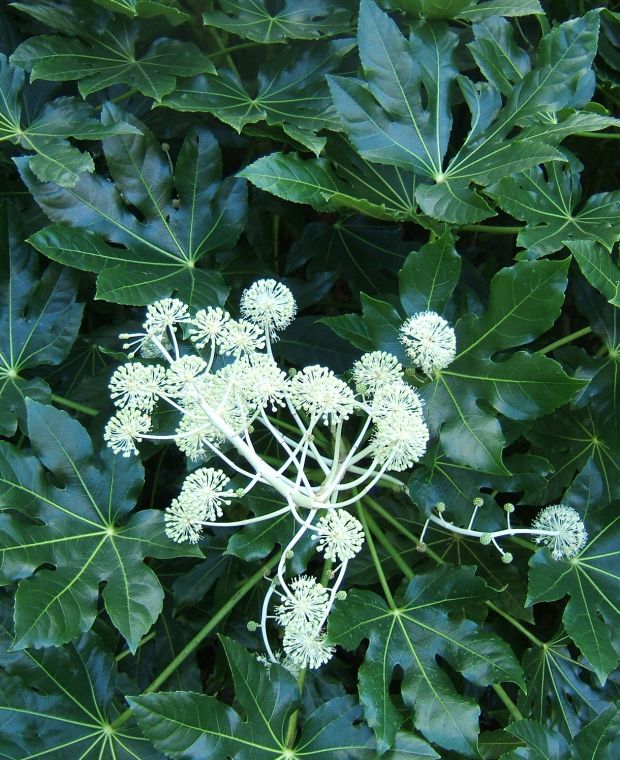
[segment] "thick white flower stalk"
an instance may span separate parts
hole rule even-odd
[[[166,532],[174,541],[198,543],[205,528],[245,526],[291,513],[299,528],[284,549],[274,578],[264,600],[259,626],[270,661],[282,660],[292,669],[320,666],[330,658],[333,650],[326,641],[325,625],[331,607],[339,596],[349,561],[360,551],[365,538],[361,523],[345,509],[359,500],[389,471],[407,470],[424,455],[429,436],[418,394],[403,380],[403,368],[394,356],[380,351],[364,355],[351,370],[352,387],[326,367],[313,364],[288,375],[277,365],[271,348],[281,330],[291,324],[297,309],[291,290],[273,280],[259,280],[242,294],[239,320],[220,308],[206,308],[191,316],[186,306],[176,299],[165,299],[149,307],[142,331],[122,336],[130,358],[141,358],[118,368],[110,381],[111,397],[119,410],[106,426],[105,439],[114,451],[126,457],[137,453],[136,444],[143,440],[172,440],[197,467],[185,480],[180,493],[165,513]],[[282,497],[283,506],[270,514],[226,521],[225,513],[230,504],[259,484],[268,485]],[[308,574],[291,579],[287,565],[300,541],[309,534],[324,564],[324,585]],[[165,435],[153,431],[151,418],[158,404],[166,404],[180,415],[174,434]],[[274,620],[282,628],[281,653],[272,651],[267,621]],[[267,434],[281,458],[275,465],[262,458],[256,442],[264,448]],[[345,424],[350,436],[342,435]]]

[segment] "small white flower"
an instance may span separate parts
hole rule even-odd
[[[357,392],[363,395],[373,395],[384,386],[401,381],[403,369],[397,358],[392,354],[381,351],[364,354],[353,366],[352,376]]]
[[[379,389],[374,398],[371,407],[372,416],[374,420],[379,420],[392,413],[405,414],[420,414],[422,409],[423,401],[415,390],[410,386],[403,382],[397,382]]]
[[[139,362],[124,364],[115,371],[109,383],[110,395],[116,406],[121,407],[131,406],[148,413],[152,411],[159,396],[164,387],[165,371],[161,365],[145,365]]]
[[[223,354],[239,357],[244,354],[251,354],[265,347],[265,341],[263,331],[257,326],[247,321],[243,320],[236,321],[231,319],[224,324],[219,339],[220,349]]]
[[[166,374],[166,389],[170,395],[176,398],[183,397],[188,388],[208,372],[208,365],[201,357],[188,355],[180,358],[172,362],[169,367]]]
[[[256,406],[264,408],[270,405],[275,412],[276,406],[285,406],[285,399],[289,386],[289,381],[286,375],[271,357],[264,354],[257,354],[251,357],[251,362],[247,371],[247,396]]]
[[[205,518],[204,511],[199,504],[183,503],[178,499],[174,499],[170,507],[167,508],[164,515],[165,527],[165,531],[169,538],[180,543],[184,542],[197,543],[200,539],[202,528],[202,523]]]
[[[188,511],[195,508],[201,510],[204,520],[212,521],[223,514],[221,506],[230,504],[231,497],[235,494],[232,490],[225,490],[230,480],[222,470],[211,468],[200,468],[187,476],[183,484],[178,500],[179,504]]]
[[[165,332],[167,328],[172,328],[177,324],[189,321],[188,307],[178,299],[170,298],[165,298],[147,307],[147,317],[143,325],[146,332],[154,334],[159,336]]]
[[[326,424],[346,420],[352,413],[357,405],[352,390],[330,370],[319,365],[307,366],[295,375],[290,385],[290,397],[296,409],[303,409],[312,417],[321,417]]]
[[[456,336],[454,330],[444,318],[432,311],[424,311],[416,314],[405,321],[400,329],[400,339],[406,348],[406,352],[416,367],[420,367],[425,374],[432,375],[434,370],[446,368],[453,360],[456,354]]]
[[[576,557],[586,544],[588,536],[585,526],[580,516],[573,508],[560,504],[555,504],[541,510],[532,523],[532,530],[557,531],[557,535],[539,535],[534,538],[536,543],[545,545],[551,550],[552,556],[555,560],[568,559]]]
[[[121,453],[123,457],[128,457],[133,453],[138,454],[134,441],[141,441],[143,435],[149,431],[151,424],[151,418],[139,410],[133,407],[125,407],[109,420],[104,430],[104,439],[112,450],[116,453]]]
[[[284,596],[282,604],[275,609],[276,617],[281,626],[285,626],[309,623],[316,625],[321,622],[327,610],[329,599],[329,593],[325,587],[310,576],[303,575],[290,582],[290,588],[294,597]]]
[[[295,300],[292,293],[286,286],[271,279],[262,279],[254,283],[243,292],[240,304],[241,312],[244,318],[262,327],[265,332],[272,333],[286,328],[293,320],[297,309]]]
[[[283,640],[283,648],[292,663],[302,668],[317,668],[330,660],[335,649],[325,643],[326,636],[324,632],[318,630],[311,623],[292,625],[286,627]]]
[[[202,349],[210,342],[217,342],[221,335],[224,326],[230,319],[229,313],[218,307],[216,308],[209,307],[205,310],[199,310],[193,319],[190,320],[190,327],[188,332],[190,340],[195,344],[198,349]]]
[[[373,438],[371,442],[371,449],[374,457],[380,465],[388,464],[388,469],[395,471],[402,471],[409,468],[422,457],[425,452],[429,436],[429,432],[421,413],[407,414],[392,412],[378,420]]]
[[[351,559],[360,551],[364,541],[364,533],[362,524],[353,516],[343,509],[333,509],[319,519],[315,536],[320,539],[316,550],[323,551],[326,559],[334,562],[339,561],[343,562]]]

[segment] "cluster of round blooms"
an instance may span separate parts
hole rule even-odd
[[[330,510],[329,512],[319,519],[315,536],[318,540],[317,550],[324,553],[325,558],[334,562],[339,561],[343,562],[351,559],[360,551],[364,541],[364,533],[362,524],[352,515],[343,509]]]
[[[294,319],[297,309],[295,300],[291,292],[286,286],[271,279],[257,281],[245,291],[242,296],[240,306],[243,317],[249,321],[259,326],[267,333],[273,333],[287,327]]]
[[[456,353],[456,337],[453,329],[444,318],[432,311],[424,311],[416,314],[406,320],[400,328],[400,339],[406,349],[407,354],[415,366],[420,368],[427,375],[432,376],[434,371],[445,368],[454,360]]]
[[[545,545],[551,550],[552,556],[555,560],[570,559],[578,555],[586,544],[588,536],[585,526],[580,516],[573,508],[560,504],[555,504],[541,510],[532,523],[532,529],[536,531],[548,531],[550,534],[539,534],[534,539],[536,543]]]
[[[429,438],[429,431],[421,412],[405,414],[391,410],[377,419],[375,432],[371,442],[371,448],[376,460],[388,469],[399,472],[408,469],[421,459],[425,452]]]
[[[375,351],[364,355],[354,363],[352,371],[352,378],[358,393],[362,395],[373,395],[382,388],[402,381],[403,369],[396,357],[389,353],[381,351]]]
[[[205,523],[211,522],[223,514],[222,506],[230,503],[233,492],[225,489],[230,480],[222,471],[211,468],[200,468],[189,475],[184,481],[181,492],[178,497],[174,499],[164,516],[165,520],[166,532],[170,538],[179,542],[188,541],[193,544],[199,541]]]
[[[353,412],[357,405],[354,394],[347,384],[335,376],[334,372],[320,365],[307,366],[295,375],[290,385],[290,395],[293,405],[297,408],[303,410],[314,418],[320,418],[327,424],[346,420]]]

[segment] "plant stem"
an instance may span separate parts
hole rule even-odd
[[[359,500],[356,505],[358,515],[363,526],[366,539],[371,556],[381,585],[387,602],[392,609],[396,609],[395,601],[391,592],[384,572],[379,559],[373,539],[368,526],[365,512]]]
[[[51,400],[57,404],[91,416],[96,416],[99,414],[99,410],[93,408],[79,403],[53,393],[51,395]]]
[[[168,665],[151,683],[141,694],[147,694],[156,691],[199,646],[204,640],[238,603],[250,591],[264,578],[265,574],[271,571],[277,564],[280,558],[279,552],[271,558],[244,583],[239,588],[191,640],[185,646]],[[111,727],[117,729],[127,721],[132,715],[132,710],[128,708],[116,718]]]
[[[591,138],[598,139],[620,139],[620,133],[593,132],[577,132],[572,134],[573,137]]]
[[[131,97],[140,91],[136,88],[131,88],[125,92],[113,98],[108,100],[104,103],[95,106],[95,111],[100,111],[106,103],[116,103],[121,102]]]
[[[497,695],[506,707],[515,721],[523,720],[523,716],[515,704],[500,684],[493,684],[492,687]]]
[[[592,333],[592,327],[587,326],[557,340],[545,347],[535,352],[542,355],[549,353],[559,347],[560,347],[591,333]]]
[[[153,630],[143,637],[137,645],[137,649],[141,648],[144,645],[155,638],[157,634],[157,632]],[[115,660],[117,663],[129,655],[133,654],[130,649],[126,649],[116,655]]]
[[[407,563],[406,563],[370,514],[365,514],[366,520],[371,532],[389,555],[401,571],[406,578],[411,579],[414,577],[414,573]]]
[[[506,620],[514,627],[518,630],[535,645],[541,648],[545,646],[545,644],[521,624],[518,620],[508,613],[503,610],[493,602],[489,600],[486,601],[487,606]]]
[[[474,232],[503,235],[512,235],[517,234],[524,228],[516,226],[499,226],[475,224],[465,225],[458,228],[459,231]]]
[[[223,55],[227,55],[232,52],[235,52],[239,50],[261,46],[261,43],[253,42],[245,42],[247,43],[242,43],[223,48],[215,52],[206,55],[209,58],[214,58]]]

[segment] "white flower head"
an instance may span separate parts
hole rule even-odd
[[[418,394],[411,386],[404,382],[397,382],[380,388],[376,393],[371,406],[371,412],[374,420],[378,420],[383,418],[388,415],[395,413],[402,414],[420,414],[424,403]]]
[[[115,371],[109,383],[110,395],[116,406],[120,408],[131,406],[147,413],[152,411],[158,398],[164,387],[165,371],[161,365],[145,365],[139,362],[124,364]]]
[[[168,368],[166,375],[166,389],[170,395],[176,398],[182,398],[189,389],[208,372],[208,365],[201,357],[197,356],[187,355],[173,361]]]
[[[351,559],[360,551],[364,541],[364,533],[362,524],[352,515],[343,509],[333,509],[319,519],[315,536],[319,540],[317,551],[323,551],[326,559],[334,562],[339,561],[343,562]]]
[[[181,452],[194,461],[199,460],[210,450],[209,443],[216,445],[224,441],[224,436],[206,415],[187,414],[183,415],[175,433],[175,443]]]
[[[230,319],[223,325],[219,340],[220,349],[223,354],[239,357],[245,354],[252,354],[264,348],[265,344],[264,334],[261,328],[245,320],[234,320]]]
[[[184,503],[179,499],[174,499],[170,507],[167,508],[164,515],[165,527],[165,531],[168,537],[179,543],[189,542],[190,543],[197,543],[201,536],[203,522],[205,518],[205,514],[200,504],[196,503]]]
[[[222,505],[229,505],[234,492],[225,488],[230,481],[222,470],[211,468],[201,468],[188,475],[183,484],[181,492],[178,498],[178,503],[189,512],[193,509],[199,510],[203,516],[202,520],[211,521],[223,514]]]
[[[142,436],[148,432],[151,426],[151,417],[130,405],[118,411],[107,423],[104,433],[104,439],[112,450],[116,453],[121,453],[123,457],[127,457],[138,452],[134,441],[142,441]]]
[[[188,332],[190,340],[195,344],[198,349],[202,349],[208,344],[212,342],[216,343],[222,334],[223,327],[230,319],[229,313],[218,307],[215,308],[209,307],[205,310],[199,310],[196,314],[194,318],[189,321],[190,327]]]
[[[325,424],[346,420],[352,413],[357,405],[352,390],[330,370],[317,364],[305,368],[296,374],[290,385],[290,397],[294,406],[305,411],[312,417],[321,417]]]
[[[539,535],[534,538],[536,543],[545,545],[551,550],[552,556],[555,560],[570,559],[578,555],[586,544],[588,536],[585,526],[580,516],[573,508],[560,504],[555,504],[541,510],[532,523],[532,529],[537,530],[557,532],[557,535]]]
[[[354,363],[352,371],[352,378],[358,393],[365,395],[373,395],[384,386],[402,381],[403,367],[395,356],[389,353],[380,351],[363,354],[359,360]]]
[[[329,594],[327,589],[315,579],[310,576],[303,575],[290,582],[290,588],[292,592],[292,597],[287,595],[283,597],[283,602],[275,609],[277,621],[283,626],[295,626],[308,623],[316,626],[321,623],[327,611],[329,602]]]
[[[387,465],[389,470],[402,471],[409,468],[421,458],[425,452],[429,436],[429,432],[421,413],[404,414],[395,412],[386,415],[377,421],[376,428],[371,444],[371,449],[374,457],[380,465]]]
[[[415,366],[421,368],[425,374],[432,375],[434,370],[446,368],[453,360],[456,354],[456,336],[454,330],[444,318],[432,311],[424,311],[416,314],[405,321],[400,329],[400,339],[406,348],[407,353]]]
[[[335,649],[325,643],[326,635],[310,623],[295,625],[286,626],[283,641],[283,648],[291,663],[302,668],[317,668],[330,660]]]
[[[183,302],[178,299],[170,298],[165,298],[147,307],[147,317],[143,325],[146,332],[154,334],[159,336],[165,332],[168,328],[173,329],[176,324],[186,322],[190,319],[187,306]]]
[[[297,310],[296,302],[292,293],[286,286],[271,279],[261,279],[252,284],[242,295],[240,305],[241,312],[244,318],[261,327],[270,334],[285,329],[293,320]]]
[[[251,362],[248,367],[246,376],[247,380],[247,390],[248,398],[259,407],[265,408],[270,405],[273,411],[279,406],[285,406],[285,399],[289,386],[289,381],[287,376],[270,356],[263,354],[256,354],[251,357]]]

